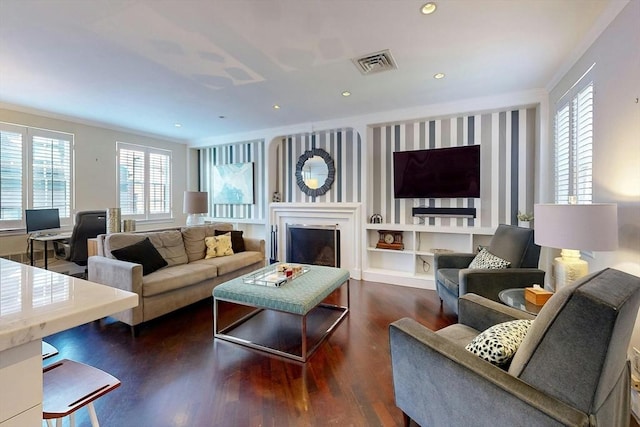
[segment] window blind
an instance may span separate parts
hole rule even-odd
[[[21,133],[0,129],[0,221],[7,222],[11,221],[14,227],[19,227],[23,214],[23,138]]]
[[[143,151],[121,148],[119,151],[119,203],[122,215],[143,215],[145,202],[144,185],[144,176],[145,164]]]
[[[578,87],[574,95],[557,109],[555,117],[555,148],[554,152],[555,198],[555,203],[568,203],[574,196],[577,203],[592,203],[593,128],[593,82],[589,81]]]
[[[36,209],[45,208],[58,208],[60,218],[70,218],[71,214],[71,141],[38,136],[34,136],[32,142],[32,207]]]
[[[65,133],[4,123],[0,123],[0,229],[17,229],[24,228],[24,209],[59,208],[61,225],[70,225],[72,221],[73,191],[73,135]]]
[[[119,142],[117,145],[119,172],[118,176],[119,204],[123,216],[134,219],[159,219],[171,217],[171,155],[169,151]]]

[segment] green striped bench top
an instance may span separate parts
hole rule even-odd
[[[310,270],[279,287],[264,286],[242,282],[243,278],[261,271],[274,270],[275,264],[262,269],[226,282],[215,287],[213,291],[214,298],[224,300],[301,315],[305,315],[335,290],[350,278],[349,271],[345,269],[312,265],[304,266]]]

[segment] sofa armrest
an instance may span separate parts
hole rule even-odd
[[[470,253],[436,253],[434,257],[434,271],[443,268],[458,268],[460,269],[468,267],[472,260],[475,258],[476,254]]]
[[[142,296],[142,266],[143,265],[99,256],[92,256],[88,258],[88,280],[94,282],[135,293]]]
[[[250,251],[252,251],[261,252],[264,257],[266,253],[265,245],[265,241],[264,239],[252,238],[246,238],[245,236],[244,240],[245,246],[245,250]]]
[[[392,371],[396,403],[401,410],[420,425],[523,425],[558,425],[589,426],[589,419],[586,414],[544,393],[480,358],[411,319],[405,318],[391,324],[389,328]]]
[[[498,295],[500,291],[510,288],[523,288],[533,286],[533,284],[544,284],[545,271],[532,268],[507,268],[505,269],[493,269],[489,270],[473,269],[462,269],[459,273],[459,295],[470,293],[474,293],[485,297],[498,302]]]
[[[478,331],[483,331],[496,324],[519,319],[534,320],[535,316],[525,312],[475,294],[465,294],[458,299],[459,306],[458,323],[468,326]]]

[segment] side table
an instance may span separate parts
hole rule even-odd
[[[526,300],[524,296],[524,288],[511,288],[503,290],[498,294],[500,301],[509,306],[526,312],[535,315],[537,315],[543,306],[541,305],[536,305]]]

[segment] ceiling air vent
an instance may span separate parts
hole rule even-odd
[[[366,55],[362,57],[351,59],[361,73],[364,75],[397,69],[397,66],[389,50],[382,51]]]

